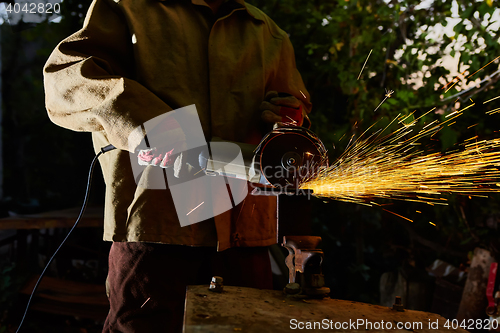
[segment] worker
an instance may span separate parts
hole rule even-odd
[[[224,283],[259,288],[272,288],[271,271],[267,247],[276,243],[276,198],[248,196],[244,201],[233,209],[201,222],[181,227],[169,189],[154,189],[138,186],[156,168],[148,165],[140,180],[134,179],[131,154],[136,157],[145,134],[137,130],[150,120],[179,108],[194,105],[207,143],[216,137],[233,142],[258,143],[267,129],[262,125],[281,122],[280,107],[302,108],[304,116],[311,110],[309,95],[296,68],[293,49],[287,34],[258,8],[239,0],[93,0],[82,29],[62,41],[51,54],[44,68],[46,106],[50,119],[58,125],[76,131],[91,132],[96,152],[110,144],[117,148],[101,156],[100,162],[106,186],[104,240],[113,242],[109,254],[109,267],[106,285],[111,307],[102,332],[181,332],[186,287],[191,284],[208,284],[212,274],[222,275]],[[279,97],[278,92],[290,95]]]

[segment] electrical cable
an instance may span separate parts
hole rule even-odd
[[[84,213],[88,203],[89,195],[93,173],[95,166],[99,156],[111,150],[116,149],[113,145],[107,145],[109,146],[102,147],[100,152],[96,155],[92,161],[88,175],[86,191],[84,201],[78,217],[73,226],[68,233],[47,263],[36,283],[31,294],[26,307],[24,314],[18,327],[15,333],[19,332],[26,317],[32,300],[35,293],[46,271],[52,262],[58,252],[62,247],[73,231],[77,226],[81,219]]]

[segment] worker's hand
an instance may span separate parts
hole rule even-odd
[[[285,93],[279,93],[275,91],[270,91],[266,93],[264,100],[261,104],[260,109],[262,112],[261,116],[262,120],[268,123],[275,123],[279,126],[286,125],[291,125],[302,126],[304,117],[303,113],[302,104],[297,98],[292,95]]]
[[[175,159],[179,156],[174,156],[174,148],[168,151],[155,148],[140,150],[138,154],[138,164],[145,166],[150,165],[155,166],[159,166],[163,168],[168,168],[174,166]]]
[[[191,151],[187,152],[174,148],[169,150],[164,148],[160,149],[154,148],[140,150],[138,154],[138,164],[144,166],[155,166],[163,168],[173,168],[174,176],[177,178],[184,178],[189,176],[200,170],[199,161],[193,158],[189,158],[189,157],[201,155],[198,148],[195,153]],[[182,151],[179,153],[176,151]]]
[[[185,172],[190,169],[186,164],[186,150],[187,146],[186,141],[186,135],[175,117],[175,113],[166,113],[151,120],[146,123],[143,130],[147,132],[141,144],[142,149],[137,153],[138,164],[144,166],[154,166],[164,168],[173,168],[174,176],[178,178],[183,177]]]

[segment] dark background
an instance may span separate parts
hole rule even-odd
[[[496,7],[492,1],[432,1],[429,7],[419,7],[419,1],[338,0],[334,1],[260,0],[251,2],[272,17],[282,29],[288,32],[295,48],[297,65],[311,94],[313,103],[312,128],[328,147],[331,162],[343,152],[348,141],[343,136],[358,135],[375,122],[374,132],[399,114],[407,114],[415,110],[415,118],[436,106],[439,113],[431,113],[422,119],[422,125],[456,110],[458,101],[463,108],[471,97],[477,103],[453,125],[442,130],[433,143],[434,151],[446,151],[476,134],[483,139],[498,137],[498,114],[486,115],[486,111],[500,107],[500,99],[487,104],[481,103],[498,95],[498,75],[492,75],[498,69],[498,60],[466,81],[492,77],[478,88],[467,90],[453,89],[444,94],[443,85],[453,78],[448,70],[473,73],[500,55],[499,32],[488,27]],[[381,296],[379,285],[383,273],[403,274],[409,280],[422,284],[430,299],[422,302],[421,310],[431,311],[434,282],[425,269],[439,258],[466,272],[474,248],[483,247],[496,256],[498,252],[499,197],[495,194],[485,198],[449,195],[448,206],[434,206],[405,202],[385,202],[391,211],[412,219],[413,224],[378,208],[334,201],[315,199],[312,218],[315,233],[323,237],[323,246],[326,256],[324,267],[328,286],[332,289],[331,297],[379,304]],[[42,68],[51,51],[59,41],[80,28],[90,1],[65,0],[62,4],[62,18],[59,23],[44,22],[34,25],[22,22],[12,26],[6,22],[0,26],[2,97],[2,183],[0,202],[0,216],[35,213],[81,205],[84,196],[88,167],[94,155],[90,134],[72,132],[51,124],[44,107]],[[25,300],[18,297],[16,291],[24,282],[28,273],[41,271],[36,258],[26,258],[24,265],[15,264],[11,255],[0,257],[0,333],[15,324],[19,317],[17,311]],[[102,284],[105,275],[105,266],[91,273],[81,268],[61,265],[59,277]],[[103,248],[99,260],[105,260],[106,245],[101,240],[102,230],[85,229],[75,232],[73,243]],[[453,2],[458,8],[453,36],[432,37],[437,25],[446,25],[451,16]],[[51,253],[65,231],[61,231],[48,240],[42,241],[32,253]],[[105,185],[97,171],[90,203],[102,204]],[[89,253],[66,248],[60,262],[77,258],[89,261]],[[458,66],[444,68],[441,63],[448,53],[459,58]],[[373,111],[384,97],[386,88],[396,91],[377,111]],[[356,79],[371,49],[371,54],[361,78]],[[421,75],[420,84],[408,80],[415,75]],[[463,45],[453,45],[458,39]]]

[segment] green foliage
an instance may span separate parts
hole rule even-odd
[[[498,114],[486,115],[486,111],[500,107],[500,99],[486,104],[482,103],[498,95],[498,90],[494,89],[500,74],[482,84],[480,88],[461,89],[459,83],[446,93],[445,85],[453,79],[450,72],[464,74],[461,78],[465,84],[486,77],[498,70],[498,60],[479,70],[500,55],[499,31],[492,29],[492,15],[498,8],[493,1],[434,0],[425,8],[417,0],[386,1],[374,0],[296,1],[292,0],[249,0],[270,16],[289,34],[295,49],[298,67],[311,94],[313,103],[312,128],[330,150],[331,160],[343,152],[352,135],[357,136],[378,120],[372,131],[384,127],[399,114],[403,115],[415,111],[414,118],[436,107],[435,111],[422,118],[421,127],[437,119],[444,120],[446,114],[474,103],[452,126],[446,126],[431,140],[423,142],[422,148],[445,151],[456,148],[457,144],[471,137],[490,138],[498,129]],[[465,254],[477,246],[487,247],[497,254],[498,198],[483,199],[451,196],[448,206],[433,207],[423,204],[388,202],[390,210],[413,220],[411,223],[373,207],[358,207],[343,203],[330,203],[316,210],[317,231],[323,237],[330,256],[343,257],[343,261],[335,260],[336,268],[328,272],[332,275],[330,285],[338,287],[336,297],[376,301],[378,292],[361,286],[371,285],[376,289],[378,278],[382,272],[400,267],[405,262],[422,267],[439,258],[456,264],[465,263]],[[363,237],[349,230],[357,223],[371,231]],[[385,97],[386,89],[396,91],[377,110],[373,112]],[[446,64],[453,57],[458,58],[458,64],[452,67]],[[444,27],[456,23],[447,36],[443,31]],[[361,69],[370,53],[366,66],[358,79]],[[357,281],[356,287],[349,288],[351,281]],[[376,252],[368,254],[368,248],[376,248]],[[379,226],[374,226],[373,221],[381,221]],[[426,246],[422,244],[421,239],[427,240]]]
[[[445,99],[458,91],[453,89],[443,96],[444,77],[451,72],[441,64],[442,58],[451,53],[456,40],[464,41],[463,46],[455,45],[460,51],[461,62],[456,70],[463,71],[469,65],[469,74],[474,72],[500,54],[500,48],[497,42],[499,35],[498,31],[488,31],[487,27],[493,23],[482,19],[490,17],[496,8],[487,2],[471,1],[459,1],[459,9],[460,21],[454,28],[456,35],[452,37],[445,35],[440,38],[436,37],[451,17],[453,1],[435,1],[427,8],[420,6],[421,1],[410,0],[385,2],[381,0],[347,0],[298,2],[294,0],[274,0],[270,1],[252,1],[270,15],[290,36],[295,47],[298,67],[311,93],[314,105],[313,128],[328,145],[341,137],[346,132],[345,123],[358,124],[358,131],[365,129],[375,121],[383,117],[393,118],[399,114],[406,114],[415,110],[417,115],[437,106],[449,111],[454,107]],[[450,143],[460,139],[461,128],[453,128],[442,134],[443,148],[448,148]],[[374,113],[373,111],[384,98],[385,89],[395,90],[394,94]],[[490,66],[470,80],[492,73],[499,66]],[[481,100],[495,93],[491,89],[480,95]],[[359,74],[370,52],[372,52],[359,79]],[[486,42],[486,49],[481,50],[481,41]],[[434,114],[424,120],[437,119]],[[465,117],[463,123],[469,123]]]

